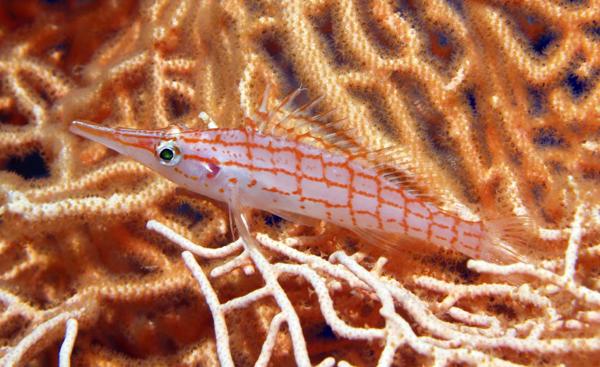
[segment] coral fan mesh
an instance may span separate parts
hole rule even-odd
[[[273,98],[281,98],[302,85],[304,99],[323,97],[315,113],[331,112],[331,119],[342,120],[346,133],[372,150],[393,145],[410,158],[411,174],[448,208],[462,208],[462,215],[489,218],[520,216],[531,219],[528,247],[540,255],[537,263],[501,268],[420,244],[399,244],[400,252],[386,253],[344,231],[326,225],[304,226],[255,209],[252,230],[265,235],[263,253],[271,264],[303,266],[325,279],[337,317],[354,328],[395,330],[398,339],[344,337],[324,315],[325,307],[303,269],[281,275],[279,282],[299,319],[311,363],[338,361],[340,365],[438,365],[467,363],[593,365],[600,350],[600,85],[600,4],[596,1],[361,1],[357,0],[267,1],[27,1],[0,3],[0,362],[34,365],[55,365],[68,318],[76,318],[80,328],[70,360],[75,365],[219,365],[226,356],[206,294],[181,259],[181,246],[146,228],[147,220],[156,220],[194,243],[218,250],[235,240],[226,206],[179,188],[144,167],[105,148],[70,134],[66,127],[75,118],[109,126],[160,128],[177,122],[191,127],[205,126],[198,113],[205,110],[221,127],[242,126],[245,116],[256,110],[267,84],[274,86]],[[235,365],[291,365],[302,361],[293,323],[288,319],[277,334],[270,333],[283,305],[270,296],[225,315],[230,355]],[[262,288],[267,282],[247,258],[230,267],[229,257],[196,257],[204,274],[223,273],[209,279],[221,304]],[[317,266],[317,258],[339,267],[354,261],[404,297],[394,298],[397,319],[383,312],[385,300],[365,283],[345,283]],[[302,239],[295,250],[307,256],[295,258],[280,248],[288,239]],[[266,360],[262,352],[271,334],[276,346]],[[353,255],[352,260],[331,255],[337,251]],[[391,345],[395,348],[392,357],[384,357]]]

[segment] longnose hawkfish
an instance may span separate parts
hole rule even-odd
[[[217,128],[212,120],[203,112],[200,116],[212,128],[190,129],[176,125],[166,129],[144,130],[105,127],[74,120],[69,129],[74,133],[102,144],[138,161],[183,187],[216,200],[226,202],[237,209],[241,206],[259,208],[286,217],[308,217],[329,222],[375,239],[386,239],[386,234],[407,236],[460,252],[469,257],[507,263],[522,258],[519,252],[520,225],[517,220],[467,221],[452,212],[442,209],[426,196],[398,181],[384,171],[386,151],[360,152],[344,149],[329,149],[326,144],[310,144],[306,142],[307,133],[295,134],[288,128],[288,134],[275,134],[258,126],[273,120],[274,111],[281,111],[298,93],[294,93],[269,112],[266,95],[253,118],[247,117],[245,126],[238,128]],[[344,146],[336,143],[337,133],[323,133],[322,125],[307,134],[321,142],[333,142],[330,146]],[[306,110],[309,106],[305,105],[286,115],[285,120]],[[401,249],[401,243],[392,243],[385,246]],[[374,163],[383,157],[384,162]],[[322,121],[316,117],[310,121]]]

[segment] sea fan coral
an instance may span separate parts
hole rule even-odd
[[[0,3],[0,364],[5,365],[171,365],[438,365],[494,363],[500,365],[593,365],[600,352],[600,136],[600,1],[474,1],[442,0],[402,1],[323,0],[259,1],[37,1]],[[255,247],[236,240],[224,205],[182,190],[140,165],[67,132],[73,118],[111,126],[154,128],[176,123],[204,127],[197,115],[203,110],[222,127],[239,126],[257,108],[267,84],[279,98],[303,85],[306,99],[321,97],[318,113],[326,113],[371,150],[392,145],[411,158],[409,175],[417,177],[422,188],[465,217],[527,217],[531,223],[527,243],[535,262],[500,265],[470,259],[421,244],[398,243],[398,252],[384,251],[330,225],[302,226],[255,209],[252,217]]]

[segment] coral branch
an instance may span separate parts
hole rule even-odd
[[[147,222],[147,228],[156,231],[177,244],[186,250],[199,256],[210,258],[221,258],[229,255],[241,248],[242,248],[242,241],[240,240],[234,242],[224,247],[217,249],[212,249],[197,245],[193,243],[157,221],[153,220]]]
[[[73,347],[77,336],[78,328],[78,324],[76,319],[68,319],[66,325],[65,336],[59,352],[59,367],[70,367],[71,363],[70,363]]]
[[[14,347],[10,349],[6,356],[0,360],[4,366],[10,367],[18,365],[23,358],[25,354],[29,352],[33,347],[41,348],[40,341],[45,338],[45,343],[49,343],[49,334],[55,334],[59,327],[61,325],[65,324],[69,319],[77,317],[79,313],[75,312],[73,313],[66,313],[60,314],[40,324],[35,328]]]
[[[234,366],[230,351],[229,336],[223,310],[217,296],[201,268],[195,260],[191,252],[185,250],[182,255],[186,265],[200,285],[201,292],[204,296],[213,316],[214,322],[215,337],[217,345],[217,351],[220,364],[225,367]]]
[[[273,318],[257,363],[261,366],[271,358],[276,334],[290,313],[296,311],[288,308],[286,303],[280,304],[275,292],[284,292],[283,288],[269,288],[282,274],[305,278],[314,290],[324,319],[338,337],[354,340],[382,340],[385,344],[378,361],[379,366],[390,366],[399,347],[406,344],[418,353],[434,357],[436,364],[443,365],[456,362],[476,364],[493,362],[499,365],[511,366],[516,364],[487,353],[471,349],[494,350],[500,348],[509,348],[524,352],[549,353],[565,353],[574,348],[584,351],[600,349],[600,341],[595,339],[551,340],[540,339],[545,329],[529,324],[518,325],[508,328],[495,316],[469,312],[454,305],[462,299],[472,299],[484,297],[506,297],[531,304],[544,311],[546,325],[556,323],[559,317],[550,298],[524,285],[518,287],[502,284],[458,285],[423,276],[413,279],[416,285],[449,294],[442,303],[428,305],[394,281],[387,280],[380,275],[385,259],[375,262],[380,265],[369,272],[353,258],[341,252],[334,253],[329,261],[304,253],[259,233],[259,247],[245,250],[255,252],[252,261],[262,275],[270,270],[271,281],[264,287],[232,300],[224,304],[220,304],[208,280],[189,252],[184,253],[184,259],[198,281],[213,314],[220,358],[224,360],[231,357],[229,349],[226,345],[228,332],[224,320],[224,313],[244,307],[266,296],[274,297],[282,311]],[[350,326],[338,316],[329,293],[339,291],[340,287],[332,287],[331,277],[362,290],[364,297],[374,297],[382,303],[379,313],[386,320],[384,329],[362,328]],[[433,333],[433,337],[417,336],[411,324],[397,313],[396,307],[401,307],[413,317],[415,321]],[[271,265],[261,253],[263,247],[278,252],[300,264],[279,263]],[[432,315],[430,308],[446,312],[465,326],[449,324]],[[505,274],[521,274],[524,264],[513,264],[503,268]],[[475,262],[478,268],[489,272],[491,263]],[[590,321],[595,319],[595,314],[579,314],[581,320]],[[165,227],[154,222],[152,227],[162,232],[167,231]],[[558,274],[550,278],[540,277],[544,280],[562,280]],[[186,244],[180,237],[170,236],[179,243]],[[235,262],[238,268],[243,266],[243,262]],[[227,269],[233,271],[235,267],[231,266]]]

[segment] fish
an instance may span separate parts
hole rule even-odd
[[[440,208],[434,201],[382,171],[381,166],[372,162],[369,157],[385,157],[386,152],[359,152],[342,149],[329,149],[326,145],[310,144],[299,138],[311,133],[295,134],[288,129],[288,134],[274,134],[258,127],[256,117],[247,119],[245,126],[236,128],[217,128],[211,120],[212,128],[189,128],[176,124],[164,129],[147,130],[107,127],[80,120],[73,121],[70,126],[70,132],[101,144],[141,163],[180,186],[215,200],[227,203],[231,206],[258,208],[288,219],[300,221],[304,218],[325,221],[350,230],[388,249],[402,251],[402,244],[390,241],[390,236],[405,236],[457,251],[469,257],[500,263],[524,261],[522,242],[523,228],[520,221],[514,218],[473,221],[465,220],[455,213]],[[268,120],[271,114],[262,106],[259,110],[263,120]],[[201,116],[205,121],[210,118],[203,112]]]

